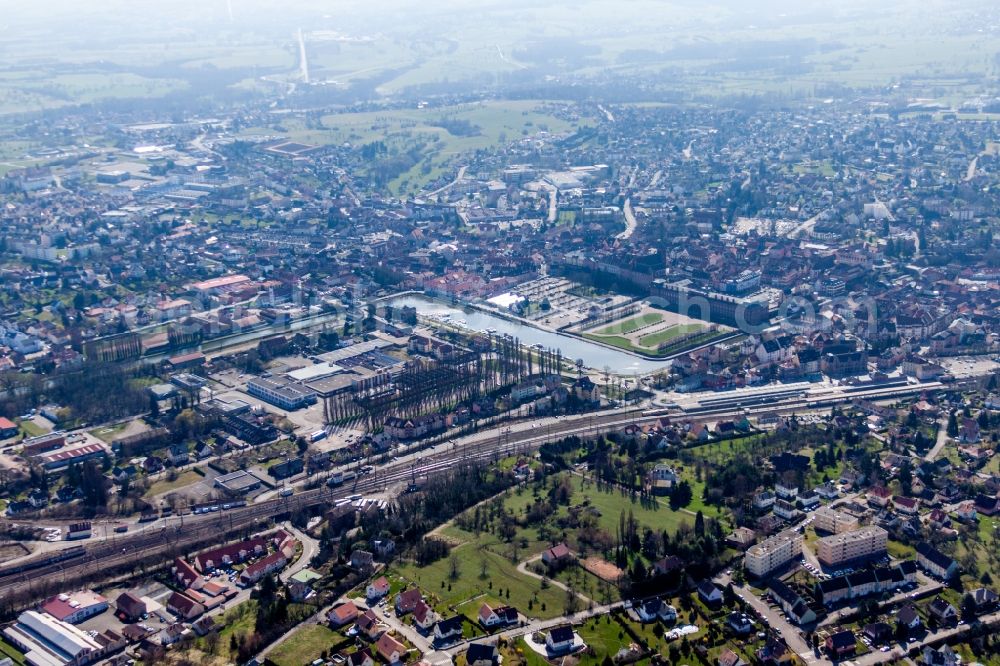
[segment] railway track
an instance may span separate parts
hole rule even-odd
[[[462,462],[493,459],[534,450],[546,442],[573,435],[597,435],[629,425],[652,424],[665,417],[699,421],[710,421],[763,412],[792,413],[825,408],[860,398],[880,400],[904,396],[940,387],[936,384],[880,387],[835,393],[812,399],[799,394],[781,396],[777,399],[745,401],[720,399],[688,411],[677,408],[621,410],[571,418],[516,430],[500,428],[491,436],[474,437],[473,441],[445,443],[411,461],[401,460],[383,465],[372,474],[357,477],[353,483],[333,488],[324,486],[212,514],[175,516],[159,530],[150,530],[83,546],[83,553],[56,561],[48,559],[62,551],[0,570],[0,596],[15,595],[31,588],[32,581],[49,576],[59,576],[68,585],[76,578],[88,577],[97,569],[113,570],[127,564],[191,547],[205,540],[206,536],[245,529],[275,516],[308,509],[320,504],[332,504],[359,494],[386,489],[414,478],[439,474]]]

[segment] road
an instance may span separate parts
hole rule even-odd
[[[812,231],[820,217],[822,215],[827,211],[823,210],[800,224],[790,231],[787,238],[795,239],[799,238],[803,233]]]
[[[313,506],[330,503],[358,494],[380,492],[392,487],[403,486],[412,478],[445,472],[453,465],[475,460],[489,460],[532,451],[547,442],[571,435],[590,436],[616,431],[627,425],[653,424],[664,417],[706,423],[757,413],[801,413],[811,410],[827,410],[831,406],[859,399],[888,400],[940,387],[936,382],[888,387],[877,385],[867,387],[823,386],[822,398],[807,402],[798,391],[784,397],[718,398],[691,406],[689,411],[669,407],[649,410],[622,408],[602,412],[540,419],[507,424],[449,440],[422,450],[412,447],[370,475],[358,478],[350,487],[299,489],[290,497],[270,499],[257,504],[196,516],[190,514],[161,519],[161,529],[111,538],[111,542],[87,543],[85,554],[60,563],[42,563],[27,570],[0,569],[0,596],[33,590],[36,580],[55,574],[67,581],[96,579],[98,572],[156,557],[168,557],[171,549],[190,549],[225,530],[241,530],[286,513],[309,510]],[[65,543],[66,548],[80,544]],[[710,394],[723,397],[727,393]]]
[[[459,183],[464,178],[467,168],[468,167],[464,165],[460,167],[454,180],[432,192],[427,195],[428,197],[432,197],[447,191]]]
[[[627,198],[624,203],[623,208],[623,212],[626,224],[626,229],[615,237],[621,239],[627,239],[632,236],[637,226],[637,222],[631,204],[631,199]]]
[[[528,565],[541,559],[542,555],[539,554],[517,564],[517,571],[522,574],[542,581],[544,577],[528,569]],[[549,584],[563,590],[568,593],[570,590],[568,586],[559,581],[553,579],[549,579]],[[594,603],[590,598],[576,591],[576,595],[586,606]]]
[[[971,181],[975,176],[976,171],[978,163],[979,155],[973,157],[968,166],[964,181]]]
[[[947,429],[948,421],[948,414],[943,413],[938,420],[938,428],[936,442],[933,448],[925,456],[925,461],[933,462],[939,455],[948,441]]]
[[[625,606],[623,601],[582,610],[572,615],[545,620],[534,619],[521,626],[498,633],[488,637],[482,637],[470,640],[463,640],[442,649],[453,656],[465,650],[468,642],[487,642],[494,644],[501,638],[508,641],[519,637],[566,624],[578,625],[593,617],[605,615],[616,609]]]
[[[777,632],[787,643],[789,647],[808,665],[831,666],[835,663],[821,654],[816,654],[806,641],[798,627],[793,625],[761,599],[755,595],[749,587],[733,583],[734,589],[739,597],[752,607],[759,617],[763,618],[769,628]],[[970,628],[967,624],[948,630],[942,630],[932,634],[928,633],[923,639],[906,645],[899,645],[889,652],[875,650],[855,659],[838,662],[843,666],[870,666],[894,661],[914,647],[921,649],[926,645],[935,643],[964,632]],[[730,582],[730,577],[723,574],[715,578],[716,585],[725,586]],[[986,623],[1000,622],[1000,612],[981,618]],[[894,596],[888,603],[904,601],[914,593],[905,593]],[[933,592],[933,585],[928,585],[920,588],[916,593],[921,595]]]

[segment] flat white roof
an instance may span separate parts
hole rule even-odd
[[[323,378],[343,371],[343,368],[335,364],[328,362],[323,362],[308,366],[286,373],[287,377],[295,381],[304,382]]]

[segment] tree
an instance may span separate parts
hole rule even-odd
[[[977,618],[977,610],[974,597],[970,593],[966,593],[962,599],[960,612],[962,618],[965,622],[970,623]]]
[[[958,434],[958,426],[956,413],[953,409],[949,415],[946,432],[948,436],[952,437],[956,437]]]
[[[681,480],[678,484],[671,489],[670,496],[670,508],[675,511],[689,505],[693,498],[693,494],[689,483],[685,480]]]
[[[450,579],[454,581],[458,579],[460,574],[460,564],[458,556],[454,553],[452,553],[449,558],[449,575]]]

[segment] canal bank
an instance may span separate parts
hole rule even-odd
[[[410,292],[386,298],[382,302],[395,308],[412,307],[422,316],[441,321],[469,330],[485,333],[491,332],[513,336],[526,345],[560,350],[563,356],[571,361],[581,358],[586,367],[597,371],[609,366],[612,373],[623,376],[642,375],[664,370],[670,367],[671,361],[667,359],[647,359],[613,347],[600,344],[579,337],[540,327],[531,323],[468,303],[450,304],[417,292]]]

